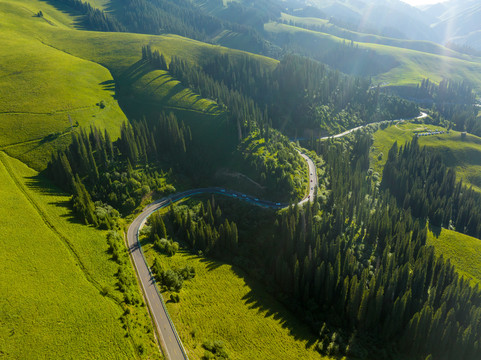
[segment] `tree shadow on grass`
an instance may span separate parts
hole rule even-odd
[[[84,18],[84,14],[70,6],[58,0],[39,0],[41,1],[49,4],[55,8],[58,11],[64,14],[77,17],[74,21],[74,27],[79,30],[88,30],[88,29],[85,25]]]
[[[433,233],[436,238],[439,238],[440,234],[441,234],[442,228],[438,226],[432,225],[430,222],[428,225],[429,230]]]
[[[236,275],[246,283],[250,290],[242,299],[245,305],[250,309],[255,310],[266,318],[272,318],[280,324],[283,328],[288,330],[290,335],[296,340],[306,342],[305,347],[310,348],[315,345],[317,339],[306,324],[304,324],[289,310],[271,294],[266,290],[266,286],[259,281],[250,276],[243,270],[237,266],[232,265],[232,269]],[[227,263],[200,255],[190,254],[185,257],[189,260],[197,260],[204,264],[208,271],[213,271],[224,265],[231,265]]]
[[[121,85],[131,85],[145,75],[153,70],[149,64],[143,60],[139,60],[130,66],[125,70],[118,76],[118,83]]]
[[[68,222],[78,224],[83,224],[75,215],[73,211],[70,199],[70,195],[64,192],[43,175],[41,174],[35,176],[25,177],[25,184],[28,190],[44,196],[53,196],[57,197],[57,200],[48,202],[48,204],[57,207],[61,207],[67,210],[59,217],[65,218]],[[59,200],[58,197],[63,197]]]

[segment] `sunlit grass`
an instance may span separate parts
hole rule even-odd
[[[379,56],[385,56],[397,62],[395,66],[386,72],[372,77],[373,82],[385,85],[394,86],[414,86],[420,83],[423,79],[428,78],[434,82],[438,82],[445,78],[458,81],[469,79],[476,89],[481,89],[481,62],[477,58],[462,59],[399,47],[372,43],[355,41],[353,45],[363,49],[373,50]],[[328,34],[283,24],[275,23],[265,24],[265,30],[274,35],[290,34],[294,40],[301,46],[309,48],[314,40],[321,42],[326,49],[342,42],[350,43],[350,40]]]
[[[160,256],[156,254],[149,244],[143,247],[151,264],[154,256],[158,257],[165,269],[170,268],[179,268],[189,265],[195,267],[196,277],[185,282],[180,294],[181,301],[177,304],[168,302],[167,307],[191,359],[200,359],[205,352],[201,345],[206,341],[220,340],[224,342],[231,359],[325,359],[314,348],[315,338],[308,328],[291,314],[270,295],[266,292],[261,284],[249,278],[242,270],[224,263],[193,255],[186,251],[181,251],[172,257]],[[170,295],[167,291],[163,296],[168,300]]]
[[[0,230],[0,241],[2,250],[0,254],[0,284],[2,296],[0,296],[0,352],[10,359],[30,359],[35,358],[62,359],[70,358],[83,359],[101,358],[106,359],[135,358],[133,347],[119,320],[123,310],[118,304],[100,294],[98,289],[89,282],[66,246],[46,224],[27,197],[18,188],[0,161],[0,196],[2,200]],[[68,201],[67,197],[27,190],[44,210],[49,211],[49,217],[54,225],[69,237],[78,249],[90,246],[90,251],[84,251],[83,259],[89,270],[102,284],[113,283],[113,262],[107,260],[104,233],[70,222],[67,209],[54,203]],[[2,160],[7,162],[28,189],[31,176],[36,176],[35,172],[0,153]]]
[[[442,229],[440,233],[435,235],[432,231],[428,231],[428,245],[434,246],[436,255],[443,255],[444,259],[449,259],[451,263],[455,266],[457,272],[464,276],[472,282],[472,284],[481,284],[481,240],[450,230]]]
[[[371,149],[370,158],[371,166],[373,170],[381,174],[385,163],[387,159],[387,155],[394,142],[397,141],[400,146],[411,140],[416,133],[437,130],[445,131],[444,134],[424,136],[419,138],[419,142],[420,146],[426,146],[439,153],[442,157],[446,165],[455,169],[457,174],[457,179],[462,181],[468,186],[472,186],[476,190],[481,191],[481,138],[468,134],[464,137],[460,132],[451,130],[448,134],[445,128],[437,126],[404,122],[390,126],[383,130],[378,130],[373,134],[374,142]]]

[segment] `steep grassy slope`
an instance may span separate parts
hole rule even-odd
[[[42,168],[41,153],[46,153],[51,146],[60,146],[63,142],[62,136],[71,131],[70,116],[74,126],[77,122],[82,128],[92,125],[109,130],[114,138],[118,133],[119,125],[127,119],[119,107],[112,88],[106,85],[113,80],[108,70],[97,64],[60,51],[38,39],[38,28],[47,27],[65,29],[69,19],[63,14],[56,11],[46,11],[44,19],[33,16],[39,8],[45,9],[45,3],[26,1],[19,6],[13,2],[1,1],[0,6],[0,30],[2,34],[0,45],[3,51],[0,60],[0,147],[10,146],[6,150],[37,168]],[[11,145],[26,142],[32,141],[29,147],[16,152]]]
[[[460,132],[450,130],[449,134],[447,133],[420,137],[419,142],[420,146],[427,146],[440,153],[446,164],[456,170],[458,180],[462,180],[466,185],[471,186],[476,190],[481,191],[481,138],[470,134],[465,137],[461,136]],[[432,131],[437,130],[446,131],[446,129],[436,126],[405,122],[396,124],[374,133],[374,142],[371,151],[371,165],[375,171],[380,173],[387,159],[387,155],[393,143],[397,141],[399,146],[411,140],[415,133]]]
[[[114,287],[114,263],[107,259],[105,233],[71,222],[70,211],[61,205],[68,201],[66,196],[32,190],[38,186],[37,173],[19,162],[0,153],[0,195],[2,199],[0,230],[1,234],[0,275],[1,294],[0,301],[0,354],[11,359],[43,358],[56,359],[74,358],[79,359],[130,359],[138,357],[134,348],[141,338],[135,336],[134,342],[127,336],[120,319],[124,310],[116,302],[100,294],[98,286]],[[77,259],[65,244],[65,237],[81,256]],[[146,341],[144,345],[149,354],[156,349]]]
[[[156,36],[122,33],[101,33],[75,30],[76,18],[67,16],[65,8],[53,1],[26,0],[21,6],[11,0],[2,0],[0,4],[0,13],[5,15],[1,27],[12,33],[11,39],[19,38],[19,44],[26,43],[19,47],[14,40],[3,40],[17,56],[3,63],[5,69],[12,69],[1,78],[5,83],[12,84],[18,83],[15,75],[25,78],[16,88],[16,95],[11,95],[2,103],[9,113],[1,115],[0,126],[4,131],[0,140],[6,151],[38,169],[44,168],[52,150],[69,142],[71,136],[66,136],[70,130],[68,115],[82,126],[94,125],[107,128],[116,136],[120,124],[127,119],[118,106],[117,100],[121,105],[123,111],[131,118],[139,118],[160,111],[174,111],[193,128],[201,129],[201,139],[207,144],[217,144],[229,138],[224,113],[213,100],[203,99],[186,88],[166,72],[155,70],[141,60],[141,48],[148,44],[163,53],[169,62],[172,56],[178,56],[184,59],[201,64],[213,55],[229,52],[232,56],[242,56],[246,53],[203,43],[173,35]],[[277,65],[277,60],[256,56],[263,65],[271,68]],[[33,63],[46,64],[37,71],[44,75],[38,77],[27,65]],[[38,87],[39,97],[32,97],[30,83]],[[41,18],[33,16],[40,8],[45,16]],[[215,152],[219,154],[226,153],[220,144]],[[27,56],[21,57],[25,48],[31,47],[32,51],[26,51]],[[48,55],[46,61],[36,59],[44,54]],[[106,106],[99,106],[101,102]]]
[[[460,81],[464,79],[469,79],[477,90],[481,89],[481,63],[477,57],[469,61],[451,57],[432,54],[413,50],[378,44],[359,42],[355,42],[352,46],[357,46],[362,50],[371,50],[374,54],[371,61],[378,61],[377,57],[384,57],[380,62],[381,70],[373,76],[373,82],[385,85],[393,85],[413,86],[420,83],[425,78],[429,78],[437,83],[444,78]],[[301,51],[308,52],[316,51],[325,52],[331,51],[345,41],[349,44],[351,41],[328,34],[277,23],[269,23],[265,25],[265,30],[275,38],[283,38],[296,45]]]
[[[428,244],[434,246],[436,255],[438,256],[442,254],[445,259],[449,259],[459,273],[472,281],[473,284],[481,284],[481,240],[450,230],[442,229],[440,233],[435,235],[432,231],[428,231]]]

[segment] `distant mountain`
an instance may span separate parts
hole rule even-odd
[[[438,20],[438,18],[409,5],[399,0],[331,0],[326,1],[322,0],[306,0],[306,4],[316,6],[328,15],[342,21],[354,24],[356,28],[351,30],[363,32],[375,32],[384,36],[415,40],[426,40],[435,41],[439,39],[439,34],[429,26],[434,22]]]
[[[466,45],[481,51],[481,3],[477,0],[453,0],[446,3],[440,4],[443,6],[434,7],[426,9],[425,13],[431,16],[437,16],[439,21],[433,24],[433,29],[441,35],[441,42],[447,43],[452,42],[461,45]]]

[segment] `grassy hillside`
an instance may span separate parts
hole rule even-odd
[[[463,138],[460,132],[451,130],[449,133],[419,137],[419,142],[420,146],[427,146],[440,153],[446,164],[456,170],[458,180],[461,180],[466,184],[481,192],[481,138],[470,134]],[[393,143],[397,141],[399,146],[411,140],[415,133],[438,130],[447,131],[444,128],[437,126],[405,122],[398,123],[383,130],[376,131],[373,136],[374,142],[371,151],[371,167],[380,174],[387,159],[387,155]]]
[[[70,142],[69,114],[75,124],[78,120],[80,127],[93,125],[108,129],[115,137],[122,122],[127,121],[124,113],[135,119],[161,110],[181,112],[181,120],[188,122],[191,127],[205,128],[202,132],[215,135],[205,139],[212,144],[212,138],[219,139],[219,122],[224,123],[223,113],[213,100],[203,99],[186,88],[166,72],[155,70],[141,61],[141,48],[147,44],[162,52],[169,62],[173,55],[200,64],[212,55],[228,52],[235,57],[246,53],[203,43],[173,35],[155,36],[137,34],[88,32],[75,29],[76,17],[68,15],[68,10],[55,1],[25,0],[20,7],[17,1],[1,0],[0,4],[1,28],[11,35],[2,39],[0,44],[9,47],[9,56],[0,59],[0,90],[7,95],[0,97],[0,145],[10,154],[38,169],[44,168],[51,151]],[[278,61],[260,56],[256,56],[263,66],[274,67]],[[43,18],[33,16],[40,10],[44,13]]]
[[[194,266],[196,275],[193,279],[186,281],[180,293],[181,301],[177,304],[168,302],[167,306],[191,359],[200,359],[205,351],[202,345],[205,341],[214,341],[219,340],[223,342],[231,359],[308,359],[320,359],[324,358],[314,349],[315,338],[309,330],[283,308],[274,298],[270,296],[260,284],[246,277],[245,273],[238,268],[202,257],[192,255],[185,251],[181,251],[172,257],[160,256],[159,260],[164,268],[181,268],[187,265]],[[151,263],[155,254],[149,244],[143,247]],[[169,298],[169,294],[164,292],[164,297]]]
[[[428,53],[435,54],[469,60],[470,56],[459,53],[436,43],[427,41],[401,39],[385,37],[383,36],[357,32],[345,29],[336,25],[325,19],[306,17],[300,17],[283,13],[280,20],[286,21],[295,26],[311,29],[318,31],[327,33],[358,42],[379,44],[420,51]]]
[[[0,1],[0,30],[3,35],[0,40],[0,46],[3,50],[0,62],[0,147],[8,147],[5,151],[40,169],[44,164],[43,153],[48,153],[50,148],[60,146],[64,143],[62,136],[71,132],[70,115],[73,125],[77,123],[83,128],[92,125],[109,130],[115,138],[118,133],[118,128],[126,119],[115,98],[113,89],[105,85],[112,81],[112,76],[108,70],[96,63],[73,56],[39,40],[37,27],[54,27],[58,29],[67,29],[66,24],[74,20],[57,11],[47,11],[44,18],[32,16],[40,9],[45,9],[47,5],[42,2],[24,1],[20,7],[16,2]],[[31,145],[19,150],[10,145],[24,143],[28,141]]]
[[[46,186],[36,172],[18,161],[0,153],[0,195],[2,199],[0,231],[3,235],[0,239],[2,250],[0,257],[0,285],[5,296],[0,297],[0,353],[8,358],[15,359],[37,358],[62,359],[70,358],[83,359],[101,358],[106,359],[138,359],[137,346],[143,344],[146,353],[156,357],[157,352],[152,336],[145,331],[151,326],[144,309],[139,313],[135,309],[125,328],[120,320],[124,310],[114,298],[120,295],[114,289],[116,280],[114,276],[116,268],[107,251],[105,233],[76,223],[66,205],[70,199],[65,195],[59,194],[55,188]],[[111,289],[113,298],[101,295],[102,288]]]
[[[442,229],[440,233],[435,235],[432,231],[428,231],[428,244],[434,246],[436,255],[440,256],[442,254],[445,259],[449,259],[459,273],[472,281],[473,284],[477,284],[481,283],[481,240],[450,230]]]
[[[382,63],[388,65],[372,78],[374,83],[393,86],[397,85],[410,86],[418,84],[425,78],[438,82],[445,78],[456,80],[469,79],[477,90],[481,89],[481,63],[478,58],[474,58],[470,61],[391,46],[360,42],[355,42],[352,46],[357,46],[362,50],[370,50],[374,52],[376,57],[383,57]],[[265,30],[275,38],[283,38],[287,39],[303,51],[317,51],[328,52],[346,41],[349,45],[350,41],[345,39],[324,33],[278,23],[269,23],[265,25]]]

